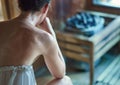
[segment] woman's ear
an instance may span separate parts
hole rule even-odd
[[[45,6],[41,8],[40,12],[38,12],[39,19],[37,24],[41,24],[46,17],[49,7],[49,4],[45,4],[47,5],[43,5]]]
[[[41,11],[44,15],[45,14],[47,13],[49,8],[49,4],[46,4],[42,7]]]

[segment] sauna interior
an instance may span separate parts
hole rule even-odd
[[[120,0],[52,0],[50,6],[48,15],[47,15],[50,19],[55,32],[58,43],[64,57],[66,65],[66,73],[71,79],[73,83],[73,85],[120,85]],[[9,20],[18,16],[21,12],[18,7],[17,2],[17,0],[0,0],[0,22],[4,21]],[[38,85],[46,85],[44,84],[49,81],[53,78],[52,77],[46,66],[44,61],[43,56],[40,56],[33,65],[36,79]]]

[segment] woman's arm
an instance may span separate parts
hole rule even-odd
[[[40,29],[42,29],[47,32],[51,35],[53,36],[51,36],[47,39],[49,43],[47,44],[50,44],[45,46],[50,46],[48,47],[50,48],[46,47],[46,49],[47,49],[45,54],[44,52],[44,55],[45,61],[51,73],[55,76],[55,74],[57,78],[59,76],[60,79],[61,75],[60,77],[61,74],[62,76],[65,75],[65,69],[66,71],[65,63],[64,59],[59,47],[57,42],[55,33],[50,22],[49,18],[46,18],[40,25]]]
[[[64,58],[63,60],[63,56],[58,44],[56,37],[56,35],[50,22],[50,20],[47,16],[44,21],[39,25],[40,29],[41,29],[51,34],[55,39],[56,40],[58,53],[63,62],[65,63]]]
[[[57,44],[55,39],[51,36],[52,37],[47,38],[46,42],[47,40],[47,43],[44,43],[45,49],[44,53],[43,54],[45,61],[46,64],[48,68],[52,75],[56,78],[63,78],[65,76],[66,72],[66,68],[65,63],[63,59],[60,59],[63,57],[59,55],[59,51],[56,49],[58,49]]]

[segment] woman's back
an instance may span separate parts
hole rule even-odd
[[[12,20],[14,21],[10,21],[2,22],[0,24],[0,66],[17,65],[28,65],[32,64],[34,60],[40,53],[40,51],[39,53],[36,47],[36,44],[34,40],[35,36],[35,31],[32,29],[28,29],[30,28],[26,25],[23,25],[25,24]]]
[[[57,43],[55,33],[49,20],[49,18],[47,18],[47,13],[49,8],[49,4],[51,0],[18,0],[18,5],[21,10],[21,12],[19,16],[9,21],[1,22],[0,25],[0,85],[36,85],[35,77],[34,74],[32,66],[32,63],[36,60],[37,56],[42,55],[43,55],[44,60],[52,76],[56,79],[52,81],[54,82],[49,83],[49,85],[53,85],[55,83],[54,85],[72,85],[70,84],[66,84],[65,82],[68,81],[70,81],[70,79],[66,78],[65,75],[66,68],[65,64],[64,59]],[[37,28],[39,25],[40,29]],[[57,78],[58,81],[56,81]],[[65,83],[65,84],[62,83],[64,82]]]

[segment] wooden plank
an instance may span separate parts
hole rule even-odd
[[[82,53],[90,54],[88,53],[90,53],[89,49],[86,49],[81,46],[69,43],[65,42],[63,42],[59,41],[59,46],[64,49],[66,49],[77,52]]]
[[[118,71],[119,67],[120,68],[119,64],[120,66],[119,60],[120,62],[120,59],[118,59],[118,61],[114,66],[112,69],[114,70],[109,69],[110,71],[108,75],[107,75],[103,81],[103,82],[107,84],[108,82],[109,84],[114,82],[112,82],[112,79],[114,76]],[[111,85],[113,85],[112,83]]]
[[[117,37],[113,39],[112,42],[110,42],[103,47],[102,50],[101,50],[97,53],[94,54],[94,61],[98,60],[103,54],[104,54],[111,48],[120,40],[120,36],[115,36]]]
[[[58,39],[64,41],[73,43],[77,44],[81,44],[91,46],[91,42],[88,41],[88,38],[84,38],[83,36],[83,39],[81,35],[71,34],[73,33],[69,34],[71,33],[61,32],[56,31],[56,35]]]
[[[89,62],[90,68],[90,77],[89,75],[90,79],[90,85],[93,85],[94,81],[94,46],[92,42],[90,52]]]
[[[110,76],[111,68],[112,70],[115,66],[120,60],[120,54],[107,68],[100,76],[97,80],[97,82],[100,82],[103,81],[109,74]]]
[[[110,85],[115,85],[116,82],[118,82],[116,81],[120,79],[120,66],[119,67],[116,73],[113,77],[111,81],[110,82],[109,81]],[[119,61],[119,64],[117,65],[120,65],[120,63]]]
[[[100,30],[102,31],[89,38],[90,41],[94,43],[94,45],[98,45],[96,44],[103,40],[105,36],[109,35],[110,32],[111,34],[113,30],[117,29],[120,25],[120,17],[118,17],[110,23],[109,22],[109,26],[108,24],[103,30]]]
[[[95,52],[99,51],[101,48],[109,42],[112,42],[113,38],[117,37],[115,36],[120,36],[119,34],[120,32],[120,28],[118,29],[114,32],[110,34],[107,38],[108,39],[103,40],[100,42],[99,43],[101,44],[96,45],[95,48]]]
[[[74,59],[78,61],[81,61],[89,63],[89,58],[87,58],[84,56],[83,55],[72,52],[66,51],[67,50],[62,50],[63,55],[70,58]]]

